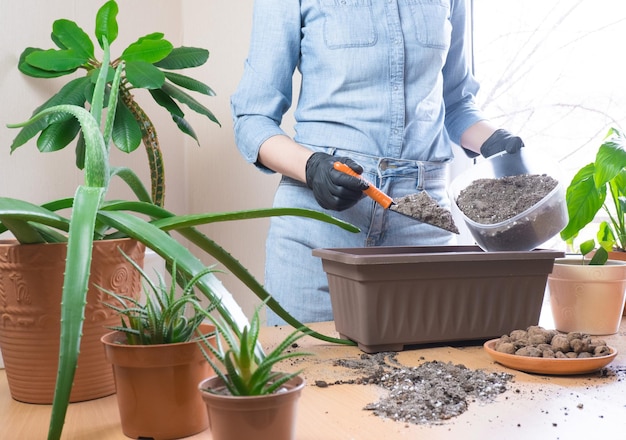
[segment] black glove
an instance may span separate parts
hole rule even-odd
[[[521,138],[512,134],[506,130],[502,129],[498,129],[484,142],[480,149],[481,155],[486,158],[503,151],[511,154],[516,153],[524,146],[524,144]]]
[[[334,169],[333,164],[337,161],[344,163],[359,175],[363,172],[363,168],[357,163],[351,159],[346,157],[335,157],[325,153],[319,152],[315,152],[308,160],[306,164],[306,183],[308,187],[312,189],[316,200],[322,208],[340,211],[344,210],[354,205],[363,195],[363,190],[368,189],[368,184],[362,180]]]

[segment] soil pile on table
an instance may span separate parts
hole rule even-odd
[[[368,404],[364,409],[373,411],[376,415],[407,423],[420,424],[436,424],[457,416],[466,411],[471,403],[477,401],[485,402],[493,400],[507,389],[507,383],[514,377],[506,373],[491,373],[480,370],[472,370],[460,364],[445,363],[437,361],[427,361],[416,367],[407,367],[398,363],[394,352],[372,354],[364,354],[357,360],[339,360],[334,364],[361,371],[366,374],[359,379],[349,383],[375,384],[389,391],[389,395],[375,403]],[[316,384],[321,387],[329,384]]]
[[[495,179],[491,178],[477,179],[460,192],[456,202],[460,210],[470,219],[481,224],[495,224],[510,219],[532,207],[540,201],[554,189],[559,184],[557,180],[547,175],[531,174],[508,176]]]

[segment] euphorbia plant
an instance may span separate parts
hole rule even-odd
[[[195,226],[212,222],[265,217],[277,215],[298,215],[335,224],[348,230],[356,231],[356,227],[315,211],[287,208],[177,216],[145,199],[146,191],[132,171],[128,171],[134,178],[132,187],[139,200],[106,200],[110,178],[116,174],[109,164],[109,149],[118,97],[117,90],[121,81],[124,63],[119,64],[113,76],[109,72],[109,54],[107,28],[98,38],[103,41],[104,57],[91,100],[90,112],[78,105],[61,105],[45,108],[28,121],[11,127],[28,127],[44,119],[55,120],[70,115],[79,122],[84,140],[85,150],[84,183],[78,186],[73,197],[55,201],[39,206],[22,200],[0,197],[0,232],[9,229],[21,243],[33,243],[49,241],[67,241],[67,253],[62,298],[60,350],[58,372],[48,439],[60,439],[77,362],[88,282],[93,241],[108,238],[130,237],[140,241],[164,258],[169,266],[176,260],[177,269],[185,276],[191,278],[206,270],[206,266],[187,248],[167,232],[175,230],[201,250],[213,256],[290,324],[299,329],[304,325],[291,317],[238,261],[215,242],[197,230]],[[207,273],[196,282],[197,288],[215,305],[216,310],[238,336],[249,321],[213,273]],[[310,331],[312,335],[331,342],[352,343]],[[56,212],[71,208],[70,218],[66,218]],[[105,94],[111,77],[109,98],[105,107]],[[103,109],[108,107],[106,119],[103,123]]]
[[[85,72],[85,76],[74,77],[57,93],[36,109],[34,114],[55,105],[68,104],[86,107],[89,103],[98,73],[104,63],[114,69],[123,61],[126,65],[117,88],[119,94],[111,135],[113,144],[120,150],[127,153],[134,151],[143,140],[150,165],[152,202],[163,207],[165,186],[164,166],[156,128],[132,94],[133,89],[146,89],[155,101],[167,111],[181,131],[199,141],[193,129],[186,119],[181,104],[219,124],[212,112],[183,89],[214,97],[214,92],[209,86],[177,71],[204,65],[209,57],[209,50],[193,47],[175,47],[158,32],[143,36],[123,50],[116,59],[98,60],[95,51],[95,45],[86,32],[74,22],[66,19],[58,19],[53,24],[51,38],[57,49],[43,49],[28,47],[21,54],[18,67],[21,72],[29,76],[39,78],[54,78],[71,74],[79,70]],[[41,118],[18,133],[11,146],[12,152],[38,134],[37,145],[40,151],[47,152],[63,149],[78,136],[76,164],[82,169],[85,164],[85,143],[79,122],[71,116],[56,114]],[[109,0],[98,10],[95,22],[95,37],[101,48],[105,34],[110,45],[116,40],[118,33],[117,15],[119,5],[113,0]],[[125,169],[118,169],[120,175],[125,176]],[[113,77],[108,77],[108,85]]]
[[[597,151],[595,161],[584,166],[577,172],[567,189],[566,200],[568,210],[569,222],[560,234],[562,239],[571,243],[578,235],[582,229],[595,219],[601,210],[608,216],[609,222],[601,222],[597,236],[602,248],[613,244],[617,250],[626,251],[626,138],[622,132],[612,127]]]

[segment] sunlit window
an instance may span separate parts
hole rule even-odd
[[[593,160],[597,148],[610,127],[626,129],[626,72],[623,62],[626,42],[626,9],[623,0],[523,0],[510,1],[494,0],[473,0],[473,37],[475,73],[482,85],[478,100],[489,116],[499,124],[522,136],[527,146],[538,149],[559,161],[566,171],[570,172]]]
[[[580,167],[594,160],[596,150],[610,127],[626,130],[626,71],[624,64],[626,37],[626,7],[623,0],[473,0],[473,47],[475,75],[481,83],[478,102],[493,121],[522,137],[526,145],[549,156],[560,164],[567,183]]]

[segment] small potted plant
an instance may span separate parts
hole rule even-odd
[[[216,375],[201,382],[199,388],[207,409],[213,440],[236,440],[250,438],[261,440],[295,440],[295,424],[298,400],[305,383],[300,371],[289,373],[278,372],[274,369],[277,363],[289,358],[310,355],[307,353],[289,350],[298,339],[307,333],[296,330],[289,335],[268,354],[258,350],[258,339],[260,327],[259,310],[263,303],[255,311],[249,326],[244,329],[239,337],[221,320],[207,314],[215,326],[215,345],[205,338],[203,342],[203,351],[207,360],[211,364]]]
[[[104,289],[117,303],[103,303],[121,316],[121,325],[109,328],[113,331],[101,337],[107,359],[112,365],[115,378],[118,404],[123,434],[132,438],[172,439],[190,436],[208,428],[208,420],[204,404],[197,392],[197,384],[211,372],[210,368],[196,342],[202,337],[210,344],[214,342],[213,326],[203,322],[204,314],[199,312],[203,307],[194,292],[194,288],[199,279],[213,270],[208,267],[183,284],[180,295],[175,282],[168,287],[162,274],[156,273],[157,281],[152,281],[140,266],[128,258],[144,280],[144,296],[139,299]],[[178,274],[175,261],[170,271],[184,278],[183,274]],[[215,307],[210,303],[203,310],[209,314]]]
[[[594,238],[580,244],[580,256],[556,259],[552,271],[548,276],[548,284],[550,295],[550,303],[556,329],[562,332],[580,332],[595,335],[613,334],[618,331],[626,298],[626,262],[618,260],[609,260],[607,250],[604,246],[611,246],[610,242],[603,243],[594,251],[596,244]],[[592,259],[585,257],[593,253]]]

